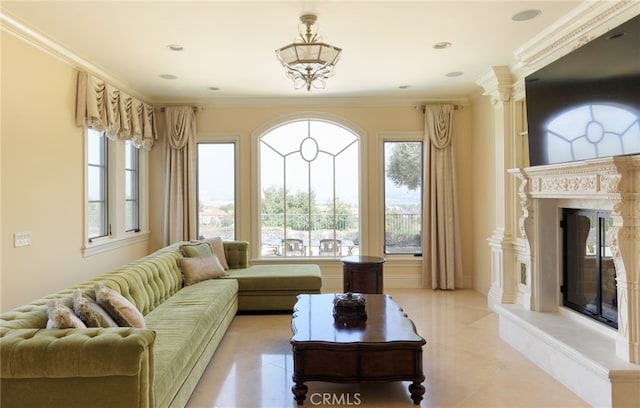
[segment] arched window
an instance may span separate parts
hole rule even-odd
[[[598,104],[594,103],[579,106],[562,112],[551,119],[546,127],[548,160],[549,164],[564,162],[635,153],[640,152],[640,127],[638,115],[622,106],[618,106],[611,104]]]
[[[299,120],[281,125],[268,131],[259,139],[260,169],[260,237],[263,256],[309,257],[314,256],[343,256],[358,253],[359,237],[359,138],[355,133],[337,124],[321,120]]]

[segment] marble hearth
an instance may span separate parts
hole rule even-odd
[[[520,238],[514,240],[516,292],[512,304],[500,303],[493,306],[500,316],[500,334],[503,339],[520,351],[570,389],[594,406],[636,407],[640,398],[640,156],[626,156],[555,165],[513,169],[508,172],[520,180],[521,214],[519,218]],[[562,280],[562,235],[560,224],[563,208],[569,208],[611,211],[613,222],[610,239],[616,272],[616,282],[618,298],[618,330],[606,326],[562,306],[560,287]]]

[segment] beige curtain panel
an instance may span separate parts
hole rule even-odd
[[[100,132],[104,131],[107,137],[112,140],[118,138],[132,141],[137,148],[151,149],[157,139],[156,120],[153,107],[137,99],[130,96],[100,79],[85,72],[79,72],[78,79],[76,117],[76,125],[81,126],[88,126]]]
[[[425,277],[431,275],[432,289],[442,289],[451,290],[462,285],[461,259],[454,154],[452,144],[453,133],[452,128],[454,105],[426,105],[424,121],[425,129],[425,167],[425,177],[426,185],[423,202],[425,203],[424,222],[424,247],[425,261],[423,265]]]
[[[165,230],[165,245],[180,241],[196,239],[197,229],[197,210],[198,206],[196,194],[196,121],[193,107],[169,107],[165,108],[166,132],[166,174],[165,181],[166,185]]]

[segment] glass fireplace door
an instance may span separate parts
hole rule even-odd
[[[609,231],[612,225],[612,219],[608,212],[585,210],[564,209],[564,276],[562,289],[564,305],[588,316],[617,328],[617,295],[615,279],[615,270],[609,240]]]

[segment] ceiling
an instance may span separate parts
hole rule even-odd
[[[361,1],[242,1],[19,1],[3,0],[0,6],[4,15],[55,42],[79,57],[97,73],[105,73],[152,103],[183,103],[206,104],[222,100],[292,98],[299,100],[313,98],[393,98],[434,100],[464,98],[481,90],[475,82],[493,66],[508,65],[513,62],[513,52],[537,34],[580,5],[581,1]],[[335,74],[322,90],[295,90],[276,58],[274,50],[292,42],[296,35],[299,15],[310,13],[318,15],[319,31],[325,42],[344,49]],[[541,15],[529,21],[512,21],[512,15],[527,9],[541,9]],[[434,44],[445,41],[453,43],[449,49],[433,49]],[[180,44],[184,51],[174,52],[166,47],[170,44]],[[463,72],[461,76],[447,77],[450,72]],[[176,79],[162,79],[163,74],[175,75]]]

